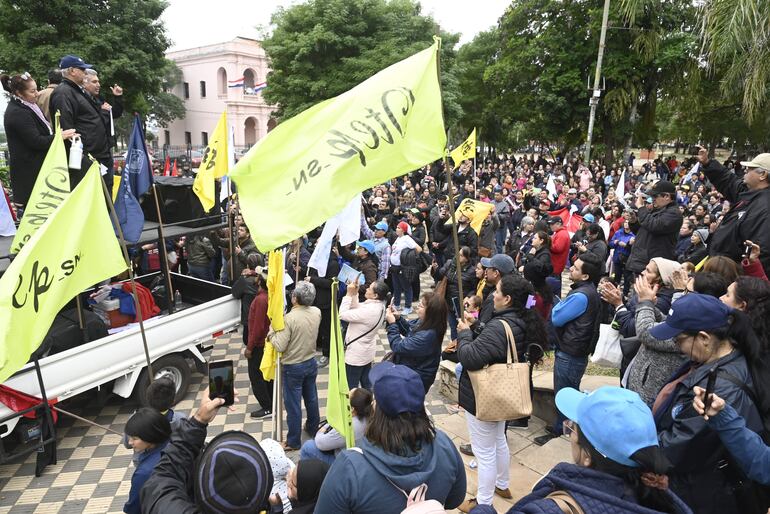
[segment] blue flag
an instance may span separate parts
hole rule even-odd
[[[139,116],[137,115],[134,120],[134,124],[125,161],[125,166],[115,201],[115,208],[125,239],[128,243],[136,243],[141,235],[144,222],[144,215],[138,199],[148,191],[153,182],[149,158]]]

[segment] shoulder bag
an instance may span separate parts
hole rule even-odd
[[[532,404],[529,374],[529,364],[519,362],[514,339],[510,326],[504,320],[499,320],[503,325],[506,333],[507,345],[507,363],[488,365],[479,370],[468,372],[474,392],[476,407],[476,418],[482,421],[501,421],[517,419],[532,415]]]

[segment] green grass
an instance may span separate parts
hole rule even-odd
[[[618,369],[602,367],[589,362],[584,375],[604,376],[619,377],[619,371]],[[554,352],[550,351],[545,353],[542,363],[535,368],[536,370],[547,371],[553,371],[554,357]]]

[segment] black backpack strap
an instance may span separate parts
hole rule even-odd
[[[721,376],[740,388],[750,399],[754,404],[758,411],[760,411],[760,405],[757,398],[755,393],[742,381],[727,371],[721,368],[718,368],[718,376]]]

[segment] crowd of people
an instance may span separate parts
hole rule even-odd
[[[573,462],[558,465],[508,512],[599,512],[738,513],[767,511],[770,410],[770,283],[770,231],[763,225],[770,217],[770,154],[720,163],[703,150],[681,163],[674,158],[606,166],[568,156],[492,156],[476,168],[464,161],[447,175],[440,161],[362,193],[360,241],[346,246],[334,241],[325,274],[309,265],[321,227],[287,246],[285,268],[295,282],[289,289],[284,329],[269,325],[266,257],[254,243],[233,198],[229,205],[234,227],[167,241],[169,266],[201,279],[226,283],[241,301],[244,350],[252,392],[261,407],[249,415],[263,419],[273,414],[273,384],[259,369],[268,339],[282,355],[282,390],[288,433],[284,444],[257,440],[241,431],[224,432],[205,444],[207,426],[219,411],[223,400],[204,398],[193,416],[177,420],[168,416],[168,407],[139,410],[127,427],[128,443],[136,450],[137,478],[126,512],[401,512],[420,491],[439,508],[491,514],[494,497],[511,498],[507,430],[528,427],[528,418],[489,422],[477,418],[477,399],[470,373],[507,361],[510,331],[518,360],[533,363],[540,350],[553,351],[554,421],[535,442],[541,446],[562,435],[570,439]],[[110,118],[120,114],[99,96],[98,76],[79,58],[67,55],[60,63],[62,79],[52,74],[43,93],[28,74],[2,78],[12,100],[6,115],[14,201],[22,211],[35,178],[27,170],[39,165],[53,136],[50,113],[59,110],[65,140],[79,134],[87,152],[111,170]],[[356,446],[345,449],[345,438],[319,417],[318,368],[329,364],[331,324],[335,307],[344,325],[345,364]],[[460,397],[456,410],[463,411],[471,443],[457,447],[433,422],[424,405],[443,359],[455,362]],[[604,323],[618,330],[623,357],[618,386],[581,394],[580,384]],[[453,233],[452,214],[466,198],[491,204],[483,221],[458,212]],[[466,471],[459,452],[475,456],[478,467],[477,491],[466,499]],[[158,264],[157,248],[149,244],[139,252],[136,267],[149,272]],[[363,278],[343,285],[333,295],[334,279],[346,263]],[[384,323],[390,352],[383,363],[376,363],[377,333]],[[286,452],[299,452],[299,464],[287,463]],[[426,291],[420,286],[427,273],[435,283]],[[74,186],[80,173],[70,170]]]

